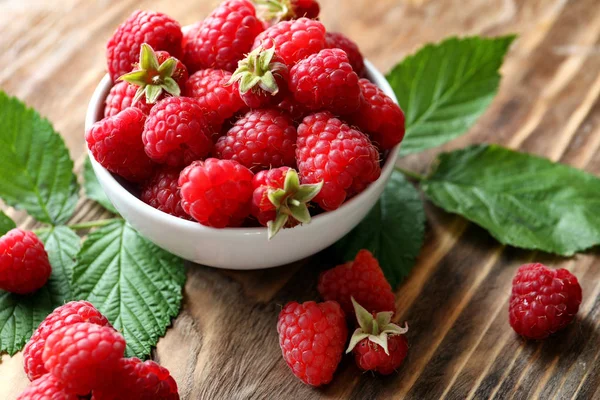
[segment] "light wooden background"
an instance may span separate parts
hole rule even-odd
[[[301,385],[289,372],[279,353],[275,323],[280,306],[291,299],[304,300],[316,298],[316,277],[325,264],[315,259],[299,265],[246,273],[221,271],[199,266],[190,266],[183,310],[166,337],[160,341],[154,358],[173,372],[183,399],[295,399],[332,398],[339,399],[410,398],[414,399],[511,398],[600,399],[600,296],[600,258],[597,250],[568,259],[502,247],[480,228],[427,205],[427,239],[415,269],[397,292],[398,320],[409,320],[410,356],[397,375],[385,378],[360,373],[349,358],[342,362],[333,384],[318,390]],[[385,71],[422,44],[454,35],[520,33],[502,70],[504,75],[499,94],[490,109],[468,135],[444,147],[449,150],[478,142],[497,142],[600,174],[600,2],[589,0],[323,0],[323,20],[329,29],[347,32],[379,68]],[[22,99],[48,117],[62,133],[80,170],[84,148],[83,123],[87,101],[104,72],[104,43],[118,24],[136,7],[166,12],[186,25],[203,17],[218,1],[186,0],[173,1],[10,0],[0,0],[0,88]],[[514,335],[507,323],[507,303],[512,275],[520,264],[534,259],[575,272],[583,286],[584,300],[576,324],[543,343],[526,343]],[[0,399],[14,399],[27,382],[21,367],[22,356],[0,358]],[[401,165],[424,172],[438,149],[402,160]],[[102,217],[102,210],[87,200],[81,203],[73,221]],[[14,216],[22,226],[33,227],[33,222],[21,213]]]

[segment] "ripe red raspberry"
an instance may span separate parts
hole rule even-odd
[[[187,44],[188,43],[192,40],[198,35],[200,30],[202,27],[203,21],[197,21],[190,26],[186,29],[182,29],[183,36],[182,41],[182,49],[185,49]]]
[[[318,17],[320,10],[319,3],[315,0],[256,0],[257,5],[257,13],[261,19],[270,23],[273,24],[283,20],[292,20],[304,17],[314,19]]]
[[[238,120],[225,136],[220,137],[215,145],[215,154],[217,158],[235,160],[253,171],[257,171],[284,166],[295,167],[295,159],[296,129],[291,119],[283,113],[275,109],[260,109],[250,111]]]
[[[245,107],[238,90],[234,85],[227,85],[232,75],[231,73],[223,70],[213,69],[205,69],[195,73],[188,79],[187,86],[187,95],[196,99],[204,111],[206,120],[212,128],[214,132],[220,132],[223,123]]]
[[[374,143],[384,150],[390,149],[402,141],[405,131],[405,117],[403,112],[399,106],[377,86],[366,79],[361,79],[359,82],[363,96],[359,110],[350,116],[350,122],[369,135]]]
[[[301,18],[291,21],[282,21],[268,28],[258,36],[254,42],[253,50],[261,46],[265,49],[269,49],[275,45],[276,54],[281,57],[289,68],[299,61],[326,48],[325,37],[326,30],[322,23],[318,21],[305,18]]]
[[[322,112],[307,116],[298,128],[298,136],[296,154],[300,177],[302,183],[316,183],[324,181],[324,186],[314,200],[326,211],[337,209],[346,199],[361,192],[372,182],[379,178],[381,171],[378,151],[371,143],[366,135],[359,131],[348,126],[328,112]]]
[[[168,370],[162,367],[155,362],[150,360],[143,362],[137,358],[125,358],[120,360],[117,368],[113,373],[110,386],[99,390],[94,390],[92,400],[179,400],[177,384],[170,374]]]
[[[322,298],[326,300],[333,300],[338,302],[347,315],[352,315],[354,311],[351,299],[352,297],[370,312],[390,311],[395,312],[395,297],[391,287],[384,275],[376,258],[367,250],[363,249],[359,251],[354,260],[338,266],[322,273],[319,278],[318,289]]]
[[[195,99],[187,97],[169,97],[159,102],[152,108],[146,121],[142,137],[143,142],[146,153],[155,162],[175,167],[187,165],[193,161],[206,157],[212,149],[212,131],[205,119],[203,109]]]
[[[509,316],[510,324],[516,333],[530,339],[543,339],[564,328],[573,321],[582,300],[582,291],[577,278],[566,269],[550,269],[539,263],[522,265],[518,270],[513,280],[509,308]]]
[[[137,91],[137,86],[130,84],[127,82],[119,81],[111,89],[106,99],[104,115],[106,117],[110,117],[115,115],[127,108],[132,106],[133,101],[134,98]],[[153,104],[147,104],[145,98],[141,97],[133,106],[140,109],[147,116]]]
[[[383,375],[387,375],[392,373],[403,363],[408,351],[408,343],[404,335],[408,330],[407,325],[403,328],[391,322],[393,312],[380,312],[376,314],[372,314],[363,307],[356,301],[352,298],[352,302],[355,312],[355,317],[359,324],[359,328],[355,330],[352,336],[346,353],[353,352],[357,366],[364,371],[375,371]]]
[[[183,219],[191,219],[189,215],[184,212],[181,206],[181,199],[178,185],[178,181],[180,173],[180,169],[164,168],[156,172],[153,178],[144,184],[141,189],[140,199],[151,206],[159,210]]]
[[[298,176],[296,171],[288,167],[282,167],[260,172],[254,176],[253,183],[254,192],[253,192],[251,212],[261,225],[269,227],[269,240],[282,228],[295,226],[299,223],[310,223],[310,215],[307,205],[318,193],[322,189],[322,184],[310,185],[300,185]]]
[[[24,369],[30,380],[34,380],[39,378],[48,372],[44,366],[42,355],[46,341],[49,335],[56,330],[65,326],[83,322],[87,322],[102,326],[111,326],[107,319],[90,303],[86,301],[72,301],[57,308],[45,318],[35,331],[25,347],[23,355],[24,359]]]
[[[250,51],[255,38],[263,29],[262,23],[256,16],[255,8],[249,0],[226,0],[205,19],[196,36],[188,40],[185,50],[184,62],[193,71],[208,68],[214,68],[234,71],[239,60]]]
[[[219,228],[240,226],[250,212],[250,204],[253,190],[252,185],[253,173],[244,166],[233,160],[222,160],[210,158],[204,161],[195,161],[181,172],[179,183],[183,210],[203,225]]]
[[[276,105],[287,95],[289,72],[287,67],[281,58],[274,53],[274,49],[264,50],[260,47],[251,52],[245,59],[241,60],[229,83],[233,83],[238,90],[242,99],[248,107],[255,109]]]
[[[146,118],[142,111],[134,107],[129,107],[117,114],[97,122],[86,132],[86,142],[94,158],[106,169],[132,182],[140,182],[151,176],[153,172],[154,164],[144,151],[142,135]]]
[[[80,395],[87,395],[95,388],[99,388],[110,383],[110,374],[118,365],[119,361],[123,356],[126,344],[123,336],[111,327],[97,325],[86,321],[63,327],[55,331],[47,338],[43,354],[44,365],[46,369],[65,384],[66,389]]]
[[[143,11],[137,10],[122,24],[118,28],[108,42],[106,51],[108,71],[114,82],[122,75],[131,71],[134,64],[138,61],[141,44],[146,43],[156,50],[163,50],[178,58],[182,55],[182,33],[179,23],[165,14],[149,11]]]
[[[315,111],[325,109],[339,115],[352,113],[359,108],[361,100],[361,89],[358,82],[359,78],[352,68],[345,52],[339,49],[325,49],[298,62],[290,71],[290,88],[296,100],[308,108]]]
[[[78,400],[79,396],[66,391],[63,383],[51,374],[47,374],[29,384],[27,388],[17,397],[17,400]]]
[[[51,274],[52,270],[48,257],[43,244],[34,233],[16,228],[6,233],[4,236],[0,237],[0,289],[10,292],[20,294],[25,294],[34,292],[44,286]]]
[[[314,386],[324,385],[330,382],[341,359],[348,334],[344,313],[337,302],[330,301],[319,303],[311,301],[301,304],[292,301],[284,307],[279,315],[277,327],[280,345],[284,359],[294,374],[305,383]]]
[[[350,63],[355,71],[359,76],[363,76],[365,72],[365,67],[363,55],[361,53],[357,44],[349,38],[341,33],[335,32],[326,32],[326,42],[327,48],[338,48],[346,52]]]

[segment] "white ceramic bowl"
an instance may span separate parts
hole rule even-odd
[[[266,228],[235,228],[215,229],[169,215],[151,207],[140,200],[123,186],[90,155],[93,168],[100,183],[108,197],[122,216],[143,235],[160,247],[183,258],[197,263],[220,268],[243,270],[257,269],[284,265],[308,257],[330,246],[349,232],[362,220],[375,204],[380,196],[393,170],[398,154],[399,145],[390,151],[383,166],[381,176],[365,190],[342,205],[339,209],[315,216],[310,223],[281,231],[269,242]],[[112,84],[110,77],[106,74],[97,87],[88,106],[85,124],[86,131],[103,116],[104,102]],[[397,102],[393,91],[384,77],[371,63],[365,61],[369,79],[382,89],[385,93]]]

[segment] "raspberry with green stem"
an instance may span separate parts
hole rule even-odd
[[[138,89],[133,100],[133,105],[145,95],[147,104],[154,104],[164,92],[176,97],[181,95],[181,88],[174,77],[180,63],[175,57],[169,57],[160,64],[156,52],[147,43],[141,45],[139,64],[139,68],[129,73],[122,75],[119,79],[138,86]]]
[[[257,7],[257,13],[261,19],[270,23],[273,24],[283,20],[289,20],[304,17],[313,19],[318,17],[320,10],[320,6],[316,0],[255,0]]]

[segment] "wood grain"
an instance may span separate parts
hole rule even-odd
[[[498,398],[589,399],[600,398],[600,255],[597,249],[567,259],[500,246],[485,231],[427,204],[427,239],[412,275],[397,289],[398,320],[409,321],[410,355],[399,373],[388,378],[359,373],[351,359],[344,359],[332,384],[322,389],[311,389],[299,383],[288,370],[279,353],[275,323],[280,306],[290,300],[316,299],[315,281],[319,271],[332,264],[327,255],[297,264],[264,271],[244,272],[221,271],[189,264],[183,311],[155,350],[154,358],[171,370],[179,385],[182,399],[358,399],[395,398],[428,399]],[[324,24],[352,36],[375,65],[384,71],[423,44],[454,35],[519,33],[502,70],[504,77],[496,100],[470,133],[445,146],[400,160],[402,166],[424,172],[437,152],[480,142],[494,142],[556,160],[600,174],[600,8],[597,0],[352,0],[322,0]],[[113,30],[135,7],[165,11],[186,25],[206,15],[218,1],[179,1],[1,0],[0,5],[0,87],[40,110],[63,135],[80,170],[83,153],[83,118],[88,99],[104,72],[103,45]],[[514,335],[507,324],[507,303],[512,275],[519,265],[533,259],[576,272],[584,289],[584,302],[576,323],[543,343],[525,342]],[[0,399],[14,399],[28,381],[21,369],[22,357],[2,357],[0,367]],[[79,203],[74,222],[101,217],[104,212],[86,199]],[[35,223],[23,213],[8,211],[23,227],[31,228]]]

